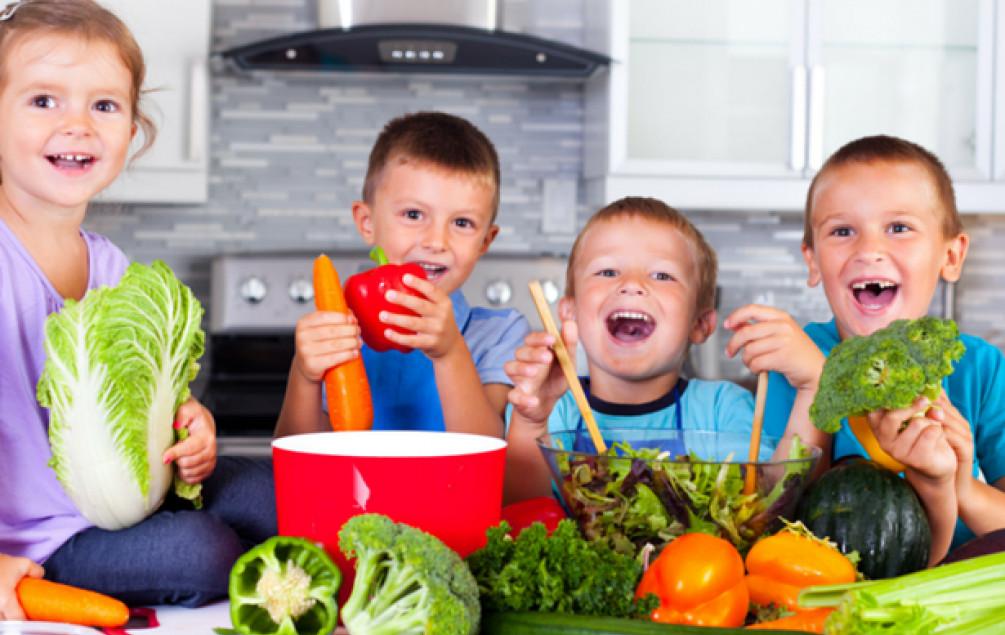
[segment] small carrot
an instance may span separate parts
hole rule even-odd
[[[830,607],[824,607],[800,612],[771,621],[754,624],[745,628],[753,630],[784,630],[817,633],[823,633],[826,619],[834,609]]]
[[[129,613],[127,606],[119,600],[103,594],[43,579],[24,577],[18,584],[16,588],[19,603],[29,620],[57,622],[100,627],[120,627],[128,621]]]
[[[334,430],[369,430],[373,423],[373,411],[370,390],[362,358],[358,357],[326,370],[324,377],[330,422]],[[314,261],[313,274],[316,306],[318,310],[349,313],[336,270],[327,255],[320,255]]]

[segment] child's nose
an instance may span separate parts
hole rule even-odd
[[[428,249],[439,250],[445,249],[447,232],[446,228],[434,224],[429,226],[423,236],[423,246]]]
[[[68,136],[89,136],[93,131],[90,120],[85,113],[78,112],[75,110],[68,111],[63,119],[61,127],[61,134]]]
[[[644,295],[646,292],[646,286],[633,276],[627,275],[623,278],[619,291],[619,294],[626,295]]]

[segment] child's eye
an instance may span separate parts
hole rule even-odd
[[[410,220],[418,220],[422,218],[422,211],[414,209],[410,209],[405,211],[403,215]]]
[[[911,231],[911,227],[903,223],[893,223],[890,227],[890,231],[893,233],[905,233]]]
[[[31,102],[33,106],[46,109],[54,108],[56,104],[55,98],[49,95],[37,95],[32,98]]]
[[[851,235],[851,229],[847,227],[836,227],[830,232],[832,236],[841,237],[847,237]]]
[[[120,111],[120,107],[118,103],[114,101],[110,100],[101,100],[95,103],[94,108],[100,112],[109,113],[115,113]]]
[[[596,275],[602,277],[614,277],[618,274],[616,270],[609,268],[605,268],[607,269],[602,269],[598,271]]]
[[[651,274],[652,278],[659,281],[670,281],[674,280],[673,276],[666,272],[655,272]]]
[[[458,227],[464,228],[466,229],[474,227],[474,223],[469,219],[465,218],[459,218],[454,220],[454,224]]]

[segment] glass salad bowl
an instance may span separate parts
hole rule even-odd
[[[565,430],[542,435],[538,441],[565,506],[588,539],[605,542],[619,552],[633,555],[648,542],[658,547],[684,533],[697,530],[722,536],[744,553],[757,538],[781,525],[779,518],[789,518],[822,452],[797,440],[784,450],[784,458],[772,459],[780,438],[762,437],[757,463],[747,462],[750,439],[747,434],[684,430],[609,428],[602,431],[609,452],[597,454],[587,431]],[[755,492],[743,494],[745,475],[751,470],[756,474]]]

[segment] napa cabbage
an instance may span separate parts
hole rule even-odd
[[[45,366],[37,386],[37,401],[50,410],[49,439],[53,458],[49,463],[70,499],[91,523],[104,529],[122,529],[143,520],[161,505],[174,480],[180,496],[196,498],[200,490],[174,478],[174,465],[163,465],[162,455],[177,439],[173,424],[175,411],[190,396],[189,385],[198,372],[198,359],[204,351],[205,336],[200,326],[203,310],[195,296],[162,261],[156,261],[149,266],[131,263],[118,285],[91,290],[80,302],[68,300],[61,312],[50,315],[45,326]]]

